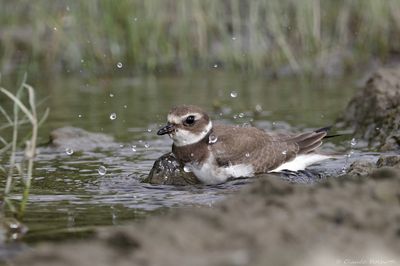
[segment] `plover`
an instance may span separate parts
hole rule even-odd
[[[206,184],[220,184],[231,178],[250,177],[260,173],[277,172],[284,170],[296,171],[303,170],[310,164],[329,158],[329,156],[315,153],[315,149],[322,144],[322,139],[327,136],[327,127],[315,131],[298,134],[272,134],[254,127],[244,127],[220,124],[213,124],[207,113],[197,106],[184,105],[172,108],[167,117],[168,124],[157,131],[158,135],[168,134],[173,139],[172,151],[186,171],[191,171],[202,182]]]

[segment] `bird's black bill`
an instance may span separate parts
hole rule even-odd
[[[160,135],[169,134],[173,132],[175,128],[174,125],[170,124],[167,124],[167,125],[157,131],[157,135]]]

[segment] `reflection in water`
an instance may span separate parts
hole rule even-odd
[[[183,206],[212,205],[252,180],[239,180],[216,186],[188,186],[184,187],[156,186],[140,183],[141,179],[147,175],[155,159],[170,150],[171,142],[168,138],[156,137],[155,130],[166,121],[165,114],[172,106],[185,103],[199,105],[213,112],[214,119],[245,126],[252,124],[268,130],[278,129],[315,128],[332,124],[336,116],[345,105],[353,92],[349,90],[346,81],[334,83],[328,81],[321,85],[317,80],[289,80],[273,81],[260,78],[236,75],[211,75],[207,73],[196,76],[181,78],[171,77],[81,81],[76,79],[64,80],[50,84],[42,83],[33,84],[40,95],[50,95],[46,103],[51,109],[50,117],[41,130],[41,143],[47,143],[50,130],[64,126],[80,127],[93,132],[103,132],[116,138],[115,145],[106,145],[99,149],[79,151],[69,148],[60,150],[43,146],[36,160],[33,186],[25,220],[30,230],[26,239],[31,242],[43,239],[59,239],[74,235],[80,237],[87,235],[89,229],[96,226],[120,224],[130,220],[141,219],[152,213]]]

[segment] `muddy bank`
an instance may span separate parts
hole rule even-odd
[[[213,208],[197,208],[189,210],[178,210],[161,217],[152,217],[141,223],[135,223],[117,228],[104,229],[91,239],[75,242],[56,244],[40,244],[30,252],[22,255],[8,265],[186,265],[339,265],[362,259],[367,261],[386,262],[386,265],[398,265],[400,259],[400,172],[391,168],[384,167],[374,171],[369,177],[355,177],[345,176],[311,186],[290,184],[272,176],[262,176],[246,189],[218,204]]]
[[[80,151],[93,150],[97,148],[105,149],[117,145],[112,137],[105,134],[89,132],[83,129],[74,127],[62,127],[51,131],[49,139],[49,147],[54,148],[66,150],[76,151]]]
[[[351,128],[354,132],[355,137],[366,141],[370,147],[383,151],[394,150],[400,150],[400,65],[383,68],[378,70],[369,77],[366,83],[356,94],[349,103],[343,115],[339,120],[338,127]]]

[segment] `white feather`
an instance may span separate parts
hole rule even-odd
[[[291,161],[285,163],[281,165],[275,169],[269,172],[278,172],[284,170],[296,171],[303,170],[308,166],[316,162],[330,158],[332,157],[324,155],[318,154],[304,154],[296,157]]]
[[[170,136],[173,140],[174,144],[177,146],[183,146],[192,144],[196,143],[201,140],[209,133],[212,128],[212,122],[210,121],[204,130],[199,133],[201,134],[195,134],[189,131],[190,130],[181,129],[177,129],[174,134],[170,134]]]

